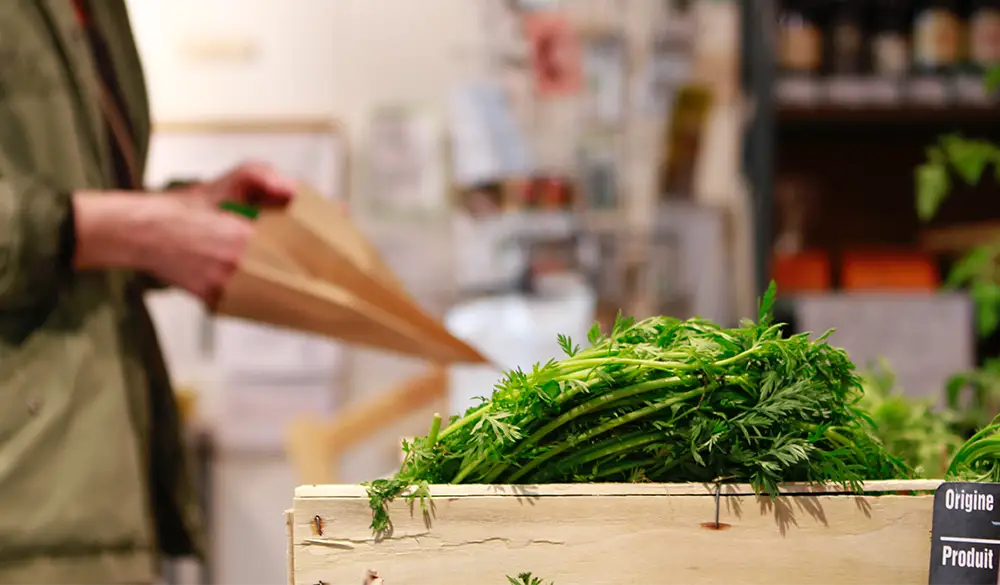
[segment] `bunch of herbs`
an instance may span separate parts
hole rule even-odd
[[[759,492],[777,496],[779,483],[794,481],[833,483],[857,490],[865,480],[905,477],[910,473],[903,462],[889,453],[873,433],[870,421],[859,408],[860,380],[847,353],[807,334],[782,337],[782,324],[772,323],[773,283],[760,302],[758,321],[745,320],[739,328],[724,328],[704,320],[656,317],[640,321],[619,317],[606,335],[595,325],[586,349],[561,336],[565,359],[536,365],[530,372],[511,371],[497,384],[491,397],[445,425],[436,417],[427,436],[407,442],[404,462],[396,477],[367,483],[376,532],[389,529],[386,503],[401,494],[410,499],[426,497],[428,484],[470,483],[493,484],[609,482],[745,482]]]

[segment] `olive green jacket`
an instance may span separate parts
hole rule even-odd
[[[199,552],[199,521],[184,459],[176,406],[154,332],[136,276],[121,272],[69,273],[58,268],[59,232],[72,190],[114,188],[110,146],[101,109],[98,77],[86,38],[76,20],[71,0],[0,0],[0,393],[0,584],[150,583],[154,580],[159,554],[184,555]],[[142,72],[123,0],[96,0],[90,18],[106,38],[136,138],[134,156],[142,166],[151,129]]]

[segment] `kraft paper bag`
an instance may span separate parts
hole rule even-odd
[[[440,321],[427,314],[419,304],[409,296],[380,260],[369,251],[352,258],[344,251],[345,242],[334,243],[322,237],[315,227],[306,226],[293,214],[267,213],[258,218],[258,237],[267,242],[267,247],[277,256],[286,257],[309,276],[338,286],[417,329],[428,342],[453,348],[456,361],[480,362],[484,361],[481,355],[468,345],[451,335]],[[358,265],[357,261],[366,262],[368,270]],[[366,255],[368,260],[361,260]]]
[[[462,361],[453,350],[429,341],[417,330],[370,304],[333,285],[289,271],[277,270],[262,263],[244,262],[228,284],[217,309],[218,314],[242,318],[294,330],[322,335],[366,347],[388,350],[441,363]]]
[[[284,212],[283,215],[322,240],[328,248],[341,255],[359,269],[393,288],[404,290],[403,286],[372,244],[350,220],[348,216],[308,185],[300,184],[294,200]]]
[[[340,211],[313,191],[304,189],[286,210],[262,212],[257,220],[256,233],[237,272],[228,284],[217,309],[218,313],[327,336],[363,346],[388,350],[441,363],[482,363],[486,361],[475,349],[451,335],[439,321],[430,316],[409,296],[370,243]]]

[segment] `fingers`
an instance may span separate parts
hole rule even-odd
[[[165,226],[165,230],[151,270],[154,275],[171,284],[181,287],[202,300],[210,311],[216,311],[232,278],[239,269],[254,233],[255,223],[241,216],[210,208],[193,208],[175,221]]]
[[[251,205],[272,206],[279,206],[286,205],[293,197],[296,190],[296,185],[294,181],[278,171],[270,165],[257,161],[252,161],[241,165],[233,171],[234,184],[241,200]]]
[[[217,224],[214,231],[220,239],[215,245],[213,252],[210,257],[213,261],[207,268],[205,275],[207,287],[205,293],[202,297],[206,306],[212,313],[216,312],[231,279],[239,269],[254,233],[254,223],[242,217],[226,214],[216,214]]]

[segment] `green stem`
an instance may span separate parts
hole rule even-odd
[[[629,360],[617,362],[661,369],[671,369],[664,366],[666,362],[659,362],[652,360],[631,360],[627,358],[601,357],[579,359],[579,356],[590,352],[599,353],[608,349],[604,347],[585,350],[576,356],[568,359],[563,362],[575,365],[586,364],[586,367],[575,370],[563,370],[563,375],[568,375],[587,372],[594,367],[611,363],[617,363],[613,360]],[[464,416],[446,427],[439,436],[442,440],[469,424],[476,422],[485,414],[486,404],[483,407]],[[713,367],[724,367],[742,360],[752,355],[757,349],[759,345],[755,344],[748,349],[740,353],[710,364]],[[562,404],[584,390],[577,387],[572,387],[557,398],[557,403]],[[684,363],[680,369],[697,370],[703,367]],[[679,356],[683,355],[678,352],[672,354],[666,353],[663,355]]]
[[[957,454],[953,459],[952,463],[955,469],[949,469],[949,473],[957,470],[958,466],[963,464],[969,467],[974,466],[985,454],[995,454],[1000,452],[1000,437],[983,437],[970,444],[963,448],[960,458]]]
[[[600,443],[591,447],[561,461],[558,466],[563,469],[571,469],[579,465],[583,465],[602,458],[612,456],[643,446],[661,439],[665,436],[661,431],[654,431],[644,430],[608,443]]]
[[[607,357],[578,360],[573,360],[573,365],[596,366],[611,364],[624,364],[640,366],[651,369],[672,370],[682,370],[691,371],[704,369],[703,365],[694,363],[680,362],[671,362],[652,360],[644,360],[629,358]],[[713,367],[725,367],[752,355],[758,347],[754,346],[741,353],[712,363]]]
[[[649,458],[637,461],[625,461],[599,471],[593,475],[594,479],[609,477],[635,469],[640,468],[649,468],[660,461],[656,458]]]
[[[831,440],[831,441],[839,443],[844,446],[849,446],[853,445],[853,441],[839,433],[831,427],[825,431],[824,436]]]
[[[599,395],[567,411],[527,437],[512,453],[512,457],[516,457],[537,443],[555,429],[577,418],[600,408],[627,398],[641,394],[670,387],[677,384],[681,384],[687,380],[677,377],[670,377],[648,381]],[[452,483],[459,483],[473,472],[486,459],[482,456],[461,470]],[[490,474],[485,477],[484,483],[490,483],[501,473],[506,470],[507,466],[500,463]]]
[[[525,440],[514,453],[515,456],[524,449],[536,444],[554,430],[579,417],[618,401],[638,395],[683,384],[692,380],[678,377],[669,377],[643,382],[614,391],[599,395],[567,411],[538,430],[532,433],[530,437]]]
[[[508,483],[514,483],[522,477],[550,459],[581,443],[626,424],[638,420],[679,403],[705,394],[715,387],[714,385],[707,385],[679,394],[674,397],[635,411],[607,422],[564,442],[535,458],[529,463],[518,470],[508,479]],[[498,474],[494,474],[494,480]]]
[[[947,471],[949,475],[955,473],[961,465],[968,465],[970,455],[978,444],[988,434],[995,433],[1000,429],[1000,425],[992,424],[981,429],[960,447],[953,457]]]
[[[431,426],[427,440],[427,447],[433,448],[437,443],[442,421],[442,417],[439,413],[435,413]]]

